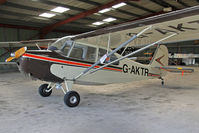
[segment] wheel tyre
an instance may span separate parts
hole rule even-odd
[[[64,97],[64,103],[69,107],[75,107],[79,104],[80,100],[80,95],[75,91],[70,91],[66,93]]]
[[[39,94],[43,97],[47,97],[51,95],[52,91],[51,89],[48,93],[46,90],[48,90],[52,87],[48,88],[47,89],[48,85],[49,84],[42,84],[39,88],[38,90]]]
[[[164,85],[164,81],[161,82],[162,86]]]

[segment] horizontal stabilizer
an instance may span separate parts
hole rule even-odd
[[[194,69],[188,68],[174,67],[154,67],[157,68],[170,72],[183,73],[181,72],[186,73],[190,73],[194,72]]]

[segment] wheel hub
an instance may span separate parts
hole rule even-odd
[[[70,99],[70,103],[75,104],[77,102],[77,98],[74,96],[73,95]]]

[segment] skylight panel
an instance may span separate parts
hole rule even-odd
[[[112,17],[102,20],[105,22],[111,22],[116,20],[116,18],[110,18]]]
[[[119,8],[128,4],[125,3],[123,2],[118,4],[117,4],[111,7],[114,8]]]
[[[103,22],[95,22],[91,24],[95,25],[101,25],[105,23]]]
[[[51,10],[51,11],[59,13],[62,13],[71,9],[63,7],[58,6],[60,7],[57,7]]]
[[[99,11],[99,13],[103,13],[107,12],[111,10],[111,8],[106,8],[104,9]]]
[[[47,13],[43,13],[38,16],[49,18],[53,17],[57,14]]]

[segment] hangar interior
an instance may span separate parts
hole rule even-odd
[[[83,33],[116,26],[122,24],[135,22],[146,18],[193,7],[199,7],[199,0],[64,0],[0,0],[0,103],[0,132],[5,133],[11,133],[16,132],[25,133],[46,132],[50,133],[59,132],[71,132],[75,133],[80,132],[93,132],[98,133],[105,132],[116,133],[114,132],[139,133],[185,133],[189,132],[194,133],[198,133],[199,129],[198,95],[199,93],[198,83],[199,49],[199,37],[194,39],[164,43],[168,47],[169,57],[169,65],[182,66],[194,68],[194,73],[188,74],[170,73],[165,78],[166,85],[162,87],[159,79],[126,83],[113,84],[102,86],[92,86],[74,85],[74,89],[79,91],[82,95],[83,100],[78,108],[67,108],[60,100],[63,94],[59,91],[55,90],[50,98],[43,98],[38,96],[36,88],[44,81],[33,81],[18,72],[17,66],[15,62],[4,62],[10,55],[10,54],[22,47],[26,46],[30,49],[38,49],[35,43],[30,43],[29,40],[35,40],[46,39],[39,47],[46,50],[51,41],[49,40],[71,35],[77,35]],[[137,61],[145,64],[149,63],[149,59],[156,48],[152,47],[135,56],[141,57]],[[141,48],[136,46],[127,48],[124,55]],[[124,48],[117,53],[121,54]],[[139,44],[139,38],[135,41]]]
[[[40,39],[57,38],[62,37],[68,35],[73,35],[95,30],[120,24],[127,22],[133,22],[133,21],[157,15],[190,7],[198,5],[199,3],[197,0],[188,1],[184,0],[166,0],[162,1],[154,0],[132,0],[128,1],[118,0],[117,1],[103,0],[99,1],[95,0],[71,0],[67,1],[47,0],[42,1],[32,0],[1,0],[0,19],[0,42],[18,41],[22,41]],[[169,53],[173,55],[174,53],[183,54],[189,54],[182,57],[186,58],[194,58],[194,62],[186,64],[184,60],[184,64],[189,65],[198,65],[198,40],[191,40],[189,41],[177,42],[167,45],[169,49]],[[7,57],[9,57],[10,53],[15,51],[20,46],[16,44],[17,45],[0,45],[0,61],[2,65]],[[181,56],[180,58],[170,56],[170,64],[178,64],[183,64]],[[53,16],[41,16],[46,13]],[[83,17],[80,15],[84,13]],[[175,63],[171,60],[175,60]],[[55,10],[57,7],[58,11]],[[58,9],[61,7],[61,10]]]

